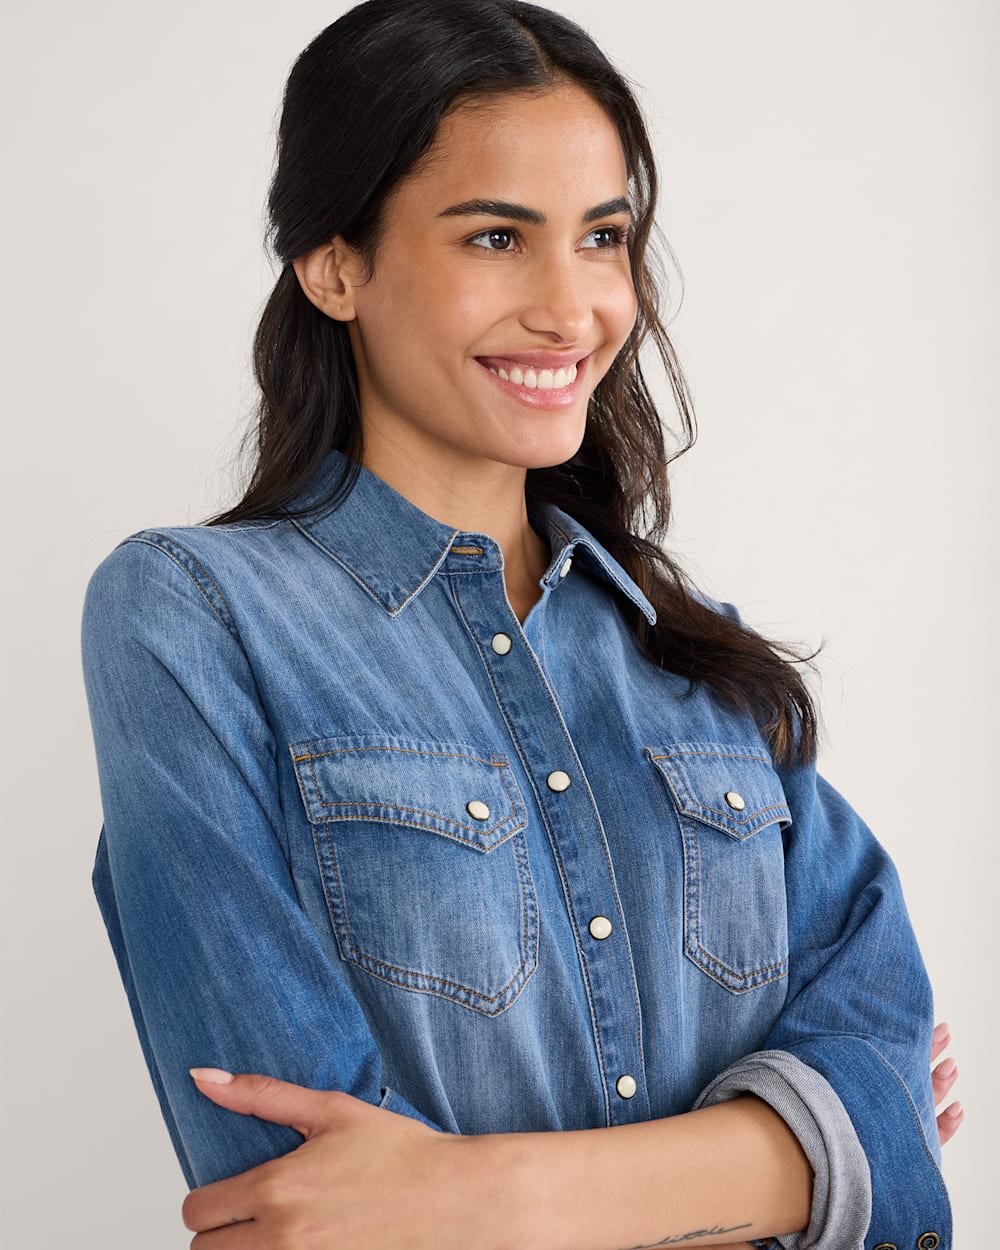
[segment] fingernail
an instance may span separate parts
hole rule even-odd
[[[957,1102],[946,1109],[945,1114],[953,1119],[958,1119],[964,1116],[964,1109],[961,1104]]]
[[[218,1084],[230,1084],[234,1079],[234,1075],[226,1071],[214,1068],[192,1068],[188,1071],[195,1081]]]
[[[949,1033],[950,1027],[948,1023],[942,1022],[937,1025],[933,1031],[933,1039],[935,1042],[939,1041]]]
[[[940,1078],[947,1079],[953,1075],[957,1067],[956,1061],[950,1057],[939,1064],[937,1071]]]

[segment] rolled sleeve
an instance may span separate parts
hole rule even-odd
[[[950,1205],[942,1176],[929,1062],[933,1014],[931,988],[907,912],[895,866],[865,824],[836,791],[809,765],[783,771],[782,781],[793,819],[786,836],[785,866],[790,965],[786,1002],[760,1051],[709,1086],[724,1097],[734,1081],[772,1104],[796,1133],[817,1173],[811,1222],[799,1240],[783,1238],[781,1244],[798,1249],[893,1245],[949,1248],[953,1244]],[[870,1201],[869,1222],[859,1239],[858,1225]]]
[[[871,1182],[866,1156],[844,1106],[824,1076],[787,1052],[765,1051],[744,1058],[716,1077],[697,1099],[694,1109],[723,1102],[748,1093],[759,1097],[781,1115],[800,1143],[815,1174],[809,1226],[802,1233],[782,1234],[778,1243],[786,1250],[861,1250],[870,1221],[872,1205]]]

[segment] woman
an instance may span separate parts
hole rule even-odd
[[[816,716],[792,655],[743,627],[733,609],[704,601],[660,549],[669,516],[664,437],[637,358],[644,341],[659,350],[690,439],[690,399],[658,314],[647,246],[657,188],[649,142],[629,87],[582,31],[553,13],[509,0],[369,0],[332,24],[299,57],[287,84],[270,205],[281,275],[258,328],[254,358],[262,393],[255,474],[242,503],[207,526],[141,532],[122,543],[93,576],[85,612],[85,662],[106,815],[94,881],[165,1119],[190,1186],[183,1213],[196,1247],[508,1245],[762,1244],[805,1247],[951,1245],[927,1057],[932,1025],[930,990],[891,862],[858,817],[814,771]]]

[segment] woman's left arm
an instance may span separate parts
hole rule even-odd
[[[265,1077],[243,1075],[220,1085],[212,1072],[198,1087],[221,1106],[290,1124],[307,1139],[296,1151],[243,1174],[191,1192],[182,1206],[185,1225],[198,1233],[191,1250],[261,1250],[284,1246],[302,1250],[399,1250],[443,1250],[473,1245],[488,1250],[617,1250],[626,1247],[740,1243],[778,1228],[803,1227],[808,1217],[812,1176],[808,1161],[784,1121],[763,1102],[751,1096],[671,1118],[609,1128],[470,1136],[442,1134],[338,1092],[313,1091]]]
[[[787,1129],[750,1105],[747,1117],[732,1118],[743,1100],[718,1106],[710,1122],[703,1111],[646,1125],[572,1132],[459,1137],[413,1132],[408,1121],[343,1094],[318,1091],[261,1076],[243,1074],[226,1083],[199,1079],[200,1090],[227,1109],[293,1126],[308,1139],[302,1147],[276,1161],[191,1193],[182,1208],[186,1226],[197,1233],[194,1250],[249,1250],[258,1245],[308,1247],[420,1244],[421,1220],[427,1245],[439,1250],[454,1241],[481,1246],[554,1247],[689,1245],[746,1250],[751,1231],[722,1223],[718,1189],[732,1195],[727,1160],[712,1148],[717,1130],[725,1133],[731,1151],[740,1156],[737,1172],[752,1189],[758,1165],[768,1171],[773,1150],[789,1149],[793,1186],[801,1187],[801,1153],[792,1147]],[[932,1075],[936,1105],[944,1101],[958,1070],[938,1064]],[[645,1219],[660,1229],[673,1220],[679,1229],[686,1213],[690,1228],[637,1241],[637,1230]],[[944,1145],[959,1125],[962,1111],[950,1116],[938,1115],[939,1139]],[[947,1025],[936,1028],[930,1062],[939,1058],[950,1040]],[[754,1145],[742,1135],[764,1133],[766,1154],[740,1154]],[[692,1222],[694,1203],[713,1213],[710,1224]],[[758,1193],[754,1190],[743,1214],[756,1214]],[[659,1178],[667,1167],[673,1183],[665,1193]],[[678,1190],[693,1204],[684,1211],[675,1202]],[[700,1136],[707,1159],[690,1149]],[[641,1209],[644,1195],[652,1208],[646,1216]],[[511,1213],[498,1223],[495,1212]],[[601,1237],[602,1223],[614,1226]],[[661,1157],[659,1144],[674,1157]],[[653,1176],[644,1186],[644,1170]]]

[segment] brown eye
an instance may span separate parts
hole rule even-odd
[[[501,251],[510,250],[510,246],[515,236],[514,231],[507,229],[493,229],[480,233],[468,241],[473,244],[490,250]]]
[[[590,232],[584,245],[597,249],[606,249],[618,247],[625,243],[627,237],[626,232],[617,227],[601,227]]]

